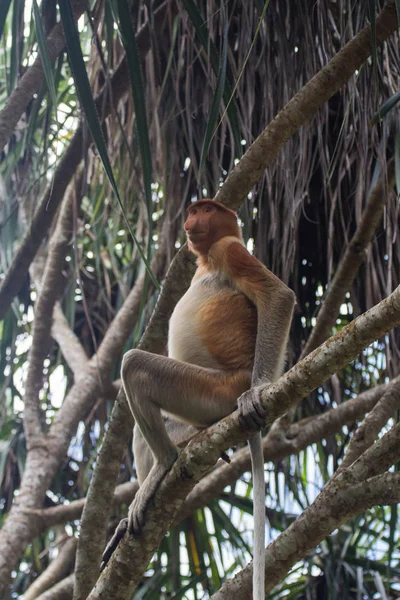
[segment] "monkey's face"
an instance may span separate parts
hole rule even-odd
[[[238,236],[238,228],[235,213],[222,205],[212,200],[200,200],[189,207],[187,220],[184,225],[184,228],[187,236],[189,249],[196,254],[206,255],[211,245],[223,237],[230,235]]]

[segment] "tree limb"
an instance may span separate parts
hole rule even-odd
[[[44,81],[44,73],[39,52],[36,61],[25,72],[9,97],[4,108],[0,112],[0,152],[2,151],[23,113],[34,96],[39,90]],[[65,46],[64,34],[62,25],[59,23],[54,26],[47,39],[47,44],[48,54],[52,64]],[[85,12],[86,4],[84,0],[75,0],[72,4],[72,9],[76,21]]]
[[[288,139],[310,118],[316,113],[318,109],[340,89],[371,54],[372,50],[372,39],[371,30],[368,25],[357,34],[293,97],[256,139],[228,176],[223,185],[218,191],[216,198],[231,208],[238,208],[245,197],[251,190],[263,173],[267,166],[278,153]],[[398,23],[394,0],[388,0],[376,20],[376,43],[380,44],[398,29]]]
[[[391,191],[395,183],[395,175],[394,162],[392,158],[387,165],[387,172],[383,173],[368,198],[366,206],[356,230],[339,263],[334,277],[328,288],[327,293],[317,317],[316,323],[306,344],[301,355],[303,357],[320,345],[329,335],[330,331],[334,324],[346,294],[350,289],[357,272],[365,257],[365,250],[370,243],[381,220],[387,196]]]
[[[54,307],[51,334],[53,338],[58,344],[65,360],[74,374],[74,379],[76,380],[80,377],[87,367],[88,363],[88,357],[78,338],[70,327],[59,302],[56,302]]]
[[[342,489],[336,488],[326,493],[326,488],[321,492],[313,503],[275,540],[267,547],[265,560],[266,578],[266,594],[274,588],[296,562],[304,557],[333,531],[350,519],[365,510],[378,504],[391,505],[400,502],[400,473],[386,473],[359,484]],[[251,594],[252,563],[248,564],[243,570],[230,580],[217,592],[212,596],[212,600],[227,600],[233,598],[240,600],[247,600]]]
[[[181,453],[171,470],[161,484],[148,508],[145,525],[140,536],[134,537],[126,537],[121,541],[110,562],[96,584],[89,597],[92,600],[101,596],[102,600],[125,600],[134,590],[151,557],[171,523],[188,493],[217,460],[221,453],[234,444],[248,438],[251,432],[242,430],[239,420],[239,413],[236,411],[229,416],[195,436],[190,443]],[[357,356],[360,351],[390,329],[400,323],[400,285],[390,296],[352,322],[295,366],[275,383],[265,388],[261,395],[261,401],[268,414],[268,423],[272,421]]]
[[[75,578],[73,573],[36,598],[35,600],[72,600],[74,587],[74,582]]]
[[[276,436],[272,428],[263,440],[264,461],[280,461],[288,456],[297,454],[312,444],[317,443],[340,430],[343,426],[352,424],[355,420],[364,416],[366,412],[372,409],[388,388],[390,384],[374,387],[355,398],[350,399],[334,409],[310,419],[304,419],[291,425],[285,436]],[[207,506],[214,498],[221,494],[226,486],[231,485],[245,472],[251,469],[250,449],[246,446],[232,454],[230,464],[219,461],[214,469],[202,479],[190,493],[177,515],[176,522],[192,514],[194,510]]]
[[[268,434],[263,440],[264,456],[265,462],[282,460],[286,457],[300,452],[310,445],[338,432],[345,425],[350,425],[370,411],[389,388],[390,384],[384,384],[364,392],[355,398],[351,398],[336,408],[316,417],[304,419],[292,425],[284,437]],[[188,496],[176,518],[175,524],[190,515],[194,510],[205,507],[216,497],[221,494],[226,486],[231,485],[245,472],[251,469],[249,448],[245,446],[233,454],[229,465],[222,461],[218,462],[214,469],[201,480]],[[82,498],[66,504],[48,508],[32,510],[36,520],[40,522],[40,531],[80,518],[87,498]],[[112,500],[112,507],[131,503],[138,488],[138,481],[121,483],[115,488]],[[111,438],[116,442],[116,437]]]
[[[121,353],[124,345],[134,326],[140,309],[144,280],[139,278],[110,326],[97,354],[92,357],[82,375],[72,386],[54,420],[42,444],[38,444],[28,453],[19,493],[0,532],[0,597],[5,595],[11,572],[15,567],[27,543],[40,530],[40,525],[33,517],[32,509],[41,506],[45,493],[67,452],[71,437],[75,432],[79,421],[83,419],[97,397],[107,395],[110,390],[110,371]],[[165,266],[165,256],[157,252],[152,262],[153,271],[158,278],[162,277]],[[105,343],[108,353],[102,348]]]
[[[27,231],[0,286],[0,320],[3,319],[14,297],[18,294],[29,267],[43,239],[46,235],[52,222],[67,187],[86,151],[90,142],[87,136],[83,135],[84,128],[81,122],[71,140],[70,144],[60,160],[51,183],[50,183],[43,196]],[[96,96],[95,101],[99,116],[103,120],[110,114],[128,88],[129,84],[129,73],[126,60],[123,59],[111,79],[112,97],[111,99],[108,85]],[[136,37],[139,51],[143,60],[150,48],[151,40],[148,23],[141,28]],[[154,12],[152,26],[156,28],[161,26],[168,9],[174,11],[175,4],[167,0]]]
[[[96,469],[89,486],[88,499],[82,514],[81,534],[78,548],[75,594],[77,600],[86,598],[98,577],[102,554],[106,538],[106,528],[117,476],[120,470],[121,459],[126,449],[133,426],[133,418],[122,389],[113,408],[108,428],[105,434],[98,458]],[[175,305],[186,289],[185,277],[180,276],[193,270],[194,259],[184,247],[172,261],[162,291],[148,326],[138,348],[154,352],[163,353],[166,345],[169,318]],[[167,238],[165,230],[161,235],[161,243],[165,244]],[[106,335],[101,346],[107,346]]]
[[[400,407],[400,376],[388,384],[388,389],[375,406],[363,421],[350,440],[349,446],[342,462],[337,472],[341,471],[349,466],[359,458],[374,442],[382,428]]]
[[[67,576],[73,568],[77,544],[77,538],[71,537],[66,540],[61,547],[56,558],[50,562],[49,566],[35,579],[23,596],[21,600],[34,600],[43,593],[47,591]]]
[[[72,180],[62,205],[55,229],[49,243],[49,248],[42,278],[38,284],[38,296],[35,306],[35,316],[32,335],[32,343],[28,356],[28,369],[24,402],[24,417],[23,422],[28,452],[35,443],[43,443],[43,432],[39,396],[43,383],[43,363],[50,349],[52,317],[55,303],[60,295],[64,278],[63,269],[66,256],[70,246],[73,228],[73,214],[75,199],[79,205],[82,198],[82,171],[77,178]]]

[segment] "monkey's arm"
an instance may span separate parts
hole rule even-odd
[[[241,396],[239,404],[243,419],[250,428],[259,429],[265,422],[265,413],[260,407],[259,397],[260,387],[272,382],[279,377],[283,369],[286,347],[295,301],[295,295],[282,281],[266,268],[263,264],[250,254],[240,242],[232,242],[226,249],[224,255],[224,266],[237,288],[249,298],[255,305],[257,309],[257,332],[254,364],[252,376],[252,388]]]
[[[239,242],[234,242],[227,246],[224,255],[225,267],[237,288],[255,304],[257,311],[257,329],[255,353],[252,377],[252,387],[238,398],[238,403],[241,420],[246,428],[256,430],[257,433],[249,438],[253,477],[254,531],[253,572],[253,600],[260,600],[265,597],[265,526],[266,522],[264,461],[260,428],[265,424],[266,412],[262,407],[260,400],[261,389],[279,376],[283,367],[285,351],[295,299],[293,292],[254,257]]]

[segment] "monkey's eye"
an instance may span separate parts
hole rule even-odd
[[[212,208],[211,206],[205,206],[204,208],[204,212],[211,212]]]

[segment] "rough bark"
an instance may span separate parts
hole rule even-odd
[[[65,259],[70,247],[73,229],[73,215],[75,200],[78,207],[83,195],[77,191],[82,189],[82,173],[72,181],[63,202],[54,232],[50,240],[48,253],[43,275],[40,282],[36,282],[38,290],[38,296],[35,306],[35,317],[33,325],[32,342],[28,357],[28,369],[24,402],[24,417],[23,421],[28,450],[43,437],[43,430],[39,398],[39,394],[43,384],[43,363],[50,349],[52,318],[54,306],[62,291],[64,279],[63,270]]]
[[[357,419],[361,418],[373,408],[389,387],[385,384],[363,393],[356,397],[345,402],[336,408],[314,418],[302,420],[290,426],[285,436],[276,436],[272,428],[263,441],[264,461],[280,461],[288,456],[297,454],[312,444],[316,443],[341,430],[343,426],[352,424]],[[220,461],[214,469],[200,481],[190,493],[182,507],[179,511],[176,520],[178,521],[192,514],[194,510],[207,506],[214,498],[223,493],[226,486],[231,485],[245,472],[251,470],[251,460],[248,445],[232,454],[230,465]]]
[[[58,301],[54,307],[51,334],[53,338],[58,344],[66,362],[74,374],[75,381],[80,378],[87,366],[89,360],[87,355],[79,340],[69,325],[62,310],[60,303]]]
[[[263,440],[265,462],[282,460],[286,457],[297,453],[339,431],[343,426],[353,424],[355,420],[361,418],[374,407],[379,400],[389,388],[390,384],[384,384],[364,392],[357,397],[348,400],[336,408],[316,417],[304,419],[292,425],[288,431],[285,437],[268,434]],[[213,470],[199,482],[187,498],[176,518],[176,522],[185,518],[195,510],[208,505],[210,501],[222,493],[225,487],[232,484],[245,472],[250,470],[251,464],[249,451],[247,445],[232,455],[230,465],[220,460]],[[80,518],[87,498],[82,498],[65,505],[61,505],[45,509],[33,509],[34,518],[40,521],[40,531]],[[112,507],[131,503],[138,488],[138,481],[122,483],[116,487],[112,500]]]
[[[74,582],[75,578],[73,573],[42,594],[35,599],[38,600],[71,600],[73,595]]]
[[[108,429],[104,438],[97,462],[96,470],[91,481],[88,494],[88,500],[83,511],[80,538],[77,555],[75,596],[77,600],[86,598],[97,579],[106,537],[106,529],[117,476],[119,472],[122,457],[126,449],[133,426],[133,419],[122,389],[113,408]],[[163,286],[163,290],[149,324],[139,345],[140,349],[162,354],[166,347],[169,318],[176,303],[186,290],[186,276],[194,269],[194,258],[189,253],[186,248],[182,248],[172,263]],[[161,239],[166,241],[166,235],[162,234]]]
[[[346,453],[338,471],[345,469],[358,459],[374,442],[381,430],[400,407],[400,376],[388,384],[388,389],[375,406],[360,425],[351,439]]]

